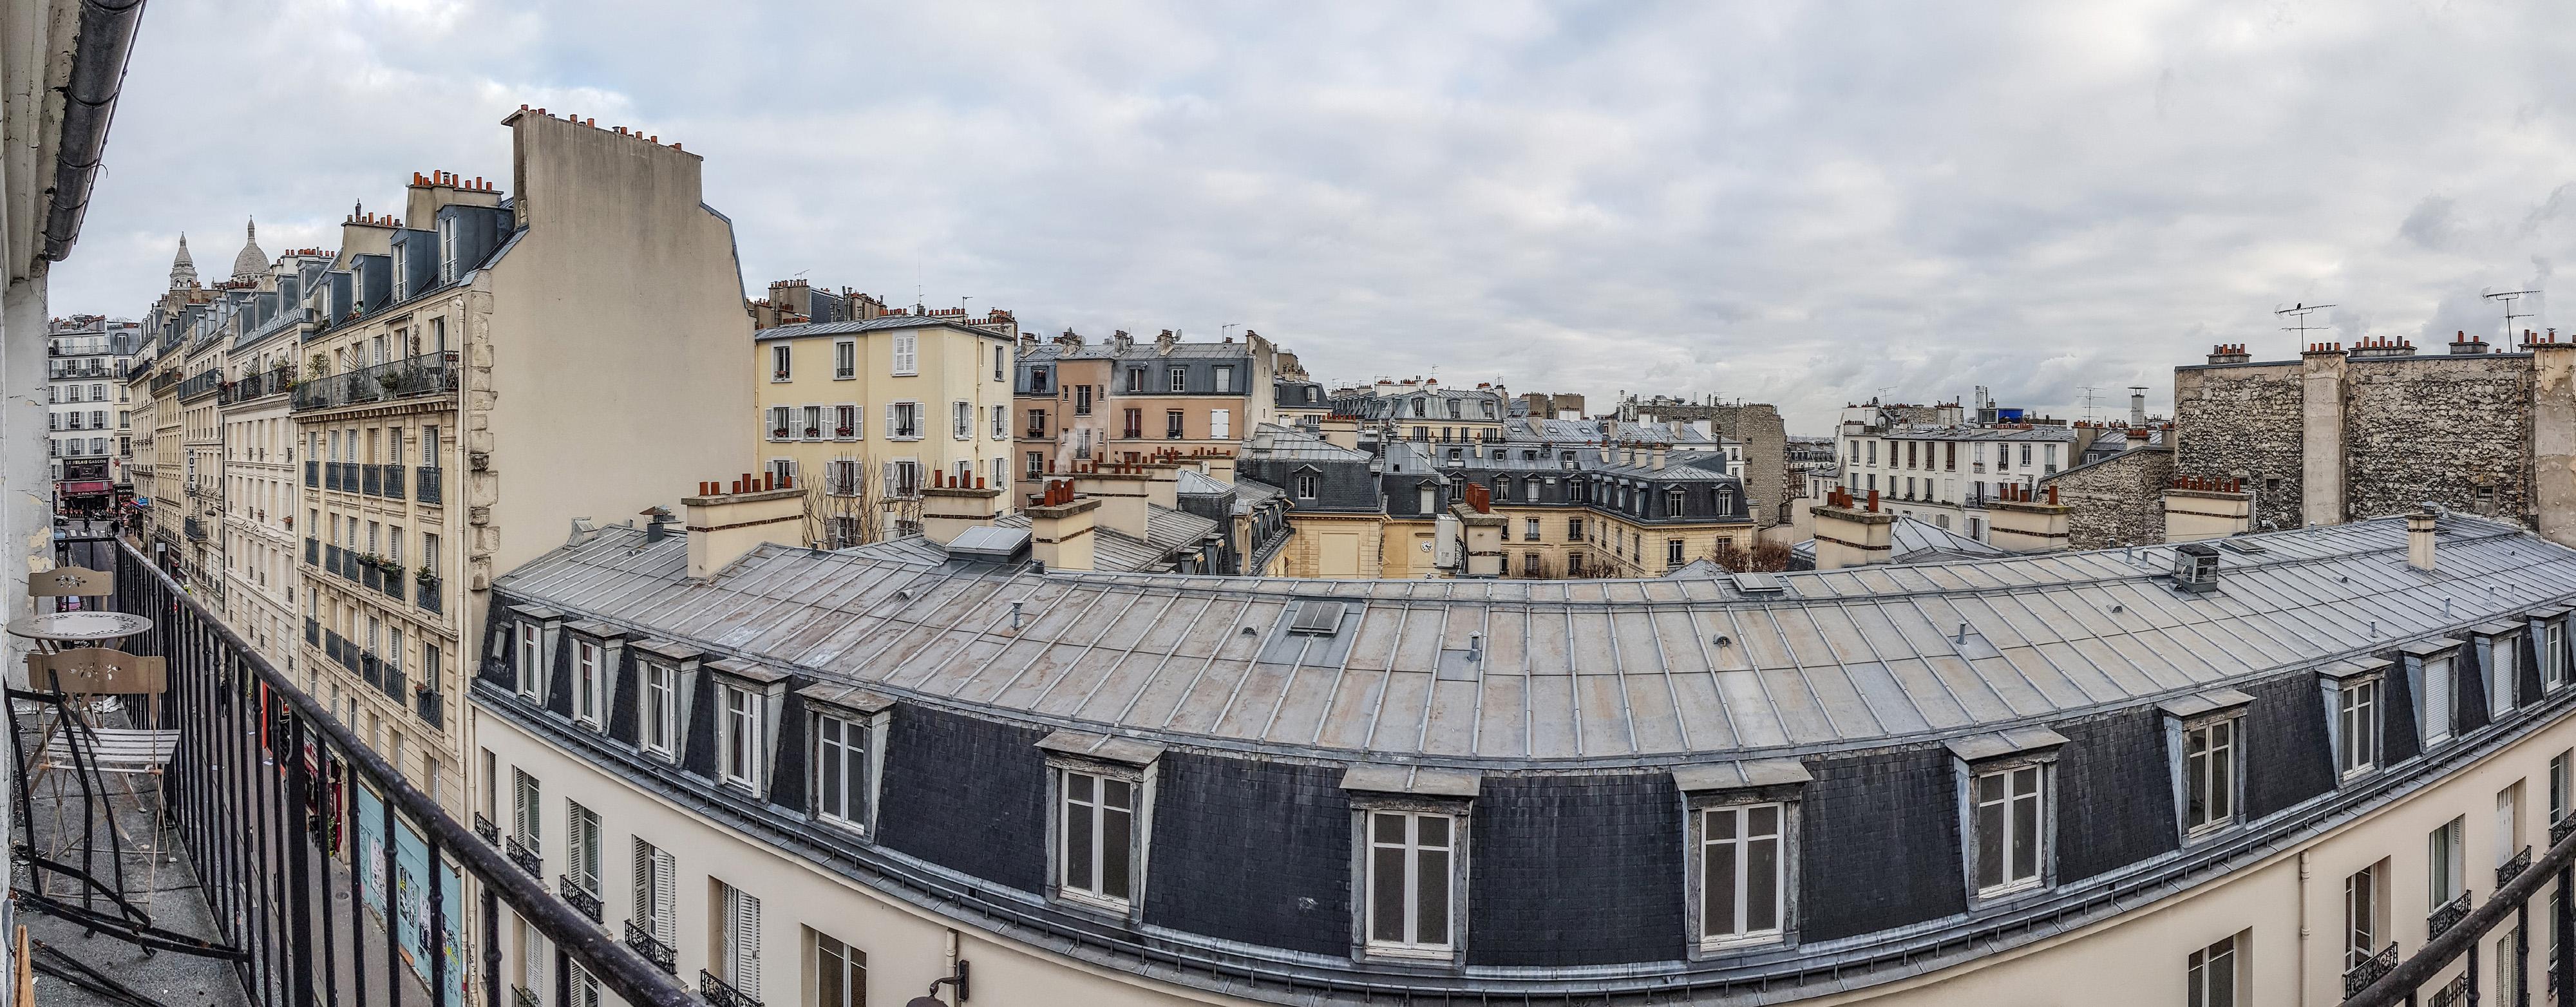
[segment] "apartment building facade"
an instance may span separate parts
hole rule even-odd
[[[106,516],[131,493],[132,409],[126,379],[142,336],[139,322],[90,314],[52,319],[47,332],[47,398],[49,457],[54,485],[54,508],[58,513]]]
[[[296,339],[291,414],[300,487],[301,661],[313,691],[422,788],[463,817],[469,720],[455,700],[481,653],[490,577],[596,526],[627,520],[668,500],[637,472],[741,473],[751,467],[740,425],[752,412],[752,383],[741,348],[751,340],[729,222],[700,201],[700,158],[654,138],[525,109],[510,116],[515,191],[449,171],[414,175],[400,214],[355,212],[343,223],[341,247],[304,293],[307,320]]]
[[[1239,342],[1228,336],[1217,342],[1189,342],[1167,329],[1150,342],[1139,342],[1122,330],[1095,344],[1068,330],[1044,344],[1023,338],[1013,386],[1017,414],[1014,494],[1021,500],[1041,492],[1049,472],[1070,472],[1079,462],[1136,461],[1159,452],[1236,451],[1254,428],[1279,418],[1275,398],[1279,349],[1250,329]]]
[[[773,479],[805,488],[815,513],[809,522],[809,543],[824,548],[844,548],[920,530],[923,489],[933,474],[1000,489],[1011,485],[1013,399],[1011,388],[1017,325],[1005,311],[968,319],[961,310],[918,315],[861,299],[848,319],[788,322],[754,332],[758,416],[753,450]]]
[[[1922,520],[1981,542],[1990,542],[1994,520],[1989,510],[2008,491],[2023,494],[2070,465],[2083,446],[2078,431],[2070,427],[2024,423],[1992,426],[1896,423],[1847,418],[1837,435],[1833,450],[1840,459],[1842,487],[1859,496],[1877,492],[1890,512]]]
[[[971,969],[976,996],[1075,1003],[1573,1002],[1615,996],[1833,1004],[1986,1004],[2043,990],[2116,987],[2126,1002],[2222,1007],[2338,1001],[2464,925],[2482,952],[2416,977],[2438,1002],[2536,1002],[2551,980],[2576,760],[2566,602],[2576,598],[2576,553],[2487,521],[2429,516],[2251,536],[2264,551],[2222,551],[2201,580],[2187,547],[1962,561],[1942,568],[1980,588],[1847,572],[1538,586],[1462,581],[1431,595],[1387,583],[1324,597],[1290,583],[1218,586],[1197,578],[1032,574],[1022,551],[925,558],[894,542],[838,555],[616,529],[504,577],[494,635],[520,644],[475,681],[490,816],[550,875],[593,876],[628,944],[723,1000],[839,1004],[906,996]],[[563,654],[614,697],[617,718],[582,720]],[[888,668],[876,659],[931,624],[963,635]],[[2126,611],[2105,619],[2030,621],[2019,612],[2104,610],[2114,596]],[[1050,669],[1042,685],[994,678],[1022,667]]]

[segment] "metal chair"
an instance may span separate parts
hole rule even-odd
[[[175,756],[181,732],[143,727],[110,727],[97,724],[94,704],[110,697],[139,697],[142,705],[123,708],[141,716],[141,725],[159,724],[160,697],[168,688],[167,662],[161,656],[139,656],[104,648],[82,648],[28,655],[28,682],[38,696],[51,695],[37,704],[61,711],[42,725],[28,781],[30,788],[50,777],[54,780],[56,813],[62,810],[64,771],[81,784],[84,816],[96,815],[100,809],[90,807],[93,779],[103,787],[105,777],[114,776],[127,796],[157,824],[145,889],[147,901],[160,863],[168,854],[159,841],[165,817],[164,771]],[[134,783],[134,776],[151,776],[154,805],[146,809]],[[106,815],[120,848],[134,840],[109,807]],[[72,834],[70,829],[56,828],[57,847],[47,855],[58,861]]]
[[[42,614],[37,599],[70,597],[81,598],[104,597],[114,595],[114,573],[78,567],[62,566],[28,574],[27,587],[32,614]]]

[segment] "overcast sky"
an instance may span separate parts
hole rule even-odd
[[[2213,342],[2247,342],[2262,359],[2296,352],[2275,308],[2330,301],[2331,337],[2497,334],[2502,312],[2481,293],[2548,286],[2576,249],[2576,3],[2523,3],[1641,4],[921,4],[734,10],[734,4],[161,3],[148,9],[81,244],[53,276],[52,311],[137,315],[161,287],[181,230],[208,280],[226,273],[251,215],[266,250],[335,244],[352,203],[394,210],[414,170],[508,177],[506,113],[525,103],[643,129],[705,155],[706,201],[733,219],[751,293],[792,274],[936,306],[1007,307],[1039,333],[1260,330],[1329,382],[1418,375],[1606,397],[1620,390],[1778,402],[1795,432],[1824,432],[1847,399],[1947,400],[1986,384],[2002,400],[2080,417],[2086,385],[2116,414],[2137,383],[2164,409],[2174,364],[2199,362]],[[2521,326],[2557,324],[2537,296]]]

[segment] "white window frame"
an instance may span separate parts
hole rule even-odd
[[[815,819],[868,836],[874,832],[877,788],[881,772],[880,756],[886,724],[884,714],[859,714],[826,707],[815,712],[809,762],[809,805]],[[833,764],[834,749],[840,749],[840,806],[837,811],[826,808],[829,785],[826,768]]]
[[[2385,685],[2382,676],[2374,675],[2341,681],[2335,690],[2334,724],[2336,728],[2336,765],[2339,780],[2348,780],[2370,773],[2380,766],[2384,744],[2385,711],[2383,706]]]
[[[717,711],[718,778],[724,783],[759,793],[762,788],[762,769],[765,733],[766,697],[760,690],[720,680],[716,685]]]
[[[2422,747],[2428,750],[2452,737],[2456,703],[2456,652],[2446,651],[2439,656],[2428,656],[2419,661],[2417,718]]]
[[[793,355],[791,343],[783,340],[772,345],[772,383],[783,383],[792,381],[792,363]]]
[[[834,341],[834,380],[855,380],[857,364],[857,342],[851,338]]]
[[[638,836],[632,839],[632,864],[630,916],[644,922],[658,941],[670,946],[676,941],[677,921],[676,890],[677,884],[675,859],[671,853]]]
[[[2344,886],[2345,951],[2343,969],[2348,971],[2377,953],[2386,934],[2387,900],[2387,861],[2382,860],[2347,876]]]
[[[2244,986],[2245,932],[2238,932],[2188,954],[2186,961],[2186,1004],[2190,1007],[2236,1007],[2246,1001]]]
[[[1145,808],[1143,779],[1136,774],[1089,766],[1058,765],[1056,769],[1052,855],[1055,862],[1052,885],[1059,898],[1124,914],[1132,910],[1141,891],[1139,871],[1142,825]],[[1122,849],[1112,849],[1106,837],[1110,826],[1122,819],[1126,841]],[[1109,881],[1114,868],[1122,884],[1115,891]],[[1112,792],[1122,792],[1124,806],[1112,800]]]
[[[2186,837],[2199,837],[2233,828],[2242,819],[2243,715],[2239,712],[2184,724],[2183,730],[2182,767],[2183,777],[2181,813]]]
[[[809,927],[806,931],[814,965],[813,983],[815,1007],[862,1007],[866,1002],[866,953],[863,949]],[[830,996],[829,989],[838,987],[839,997]]]
[[[1462,893],[1466,890],[1468,857],[1466,812],[1413,806],[1385,806],[1357,808],[1360,853],[1358,909],[1362,947],[1367,955],[1403,959],[1453,960],[1464,945]],[[1441,908],[1443,929],[1433,940],[1424,931],[1426,894],[1422,881],[1437,876],[1445,887]],[[1381,891],[1399,900],[1395,933],[1380,935],[1377,912]],[[1391,842],[1381,840],[1380,826],[1387,819],[1399,820],[1400,836]],[[1397,870],[1390,876],[1381,870],[1381,851],[1394,851]],[[1423,834],[1427,822],[1445,823],[1437,846]]]
[[[596,898],[602,896],[604,871],[602,862],[603,828],[597,812],[567,797],[566,808],[568,827],[566,831],[566,877],[582,890]]]
[[[544,653],[544,631],[535,621],[523,619],[517,622],[517,654],[518,660],[516,690],[521,697],[532,702],[542,701],[542,682],[545,670]]]
[[[2428,907],[2437,909],[2457,899],[2466,889],[2465,853],[2464,846],[2465,815],[2452,819],[2427,833],[2427,861],[2426,868]]]
[[[666,759],[676,758],[680,726],[680,669],[658,660],[639,660],[638,747],[646,753]]]
[[[892,337],[891,372],[894,376],[917,376],[919,372],[918,361],[918,334],[913,332],[897,332]]]
[[[2508,633],[2487,638],[2485,642],[2486,658],[2484,669],[2487,686],[2490,723],[2499,722],[2511,716],[2517,705],[2519,662],[2518,634]]]
[[[603,667],[610,653],[609,648],[600,643],[588,640],[576,640],[573,665],[572,716],[576,721],[596,728],[602,724],[601,708],[604,699],[605,685]]]
[[[1785,941],[1790,931],[1793,880],[1792,847],[1796,802],[1774,800],[1693,805],[1689,825],[1693,849],[1688,863],[1694,904],[1694,934],[1702,952]],[[1766,839],[1772,848],[1770,926],[1750,927],[1757,911],[1763,908],[1753,895],[1753,881],[1759,876],[1751,853]],[[1734,876],[1729,879],[1732,895],[1729,906],[1713,906],[1716,894],[1708,870],[1715,846],[1730,848]],[[1728,930],[1715,930],[1716,915],[1722,908],[1734,927]],[[1756,821],[1766,811],[1770,819],[1768,833],[1756,831]],[[1731,836],[1721,837],[1716,829],[1722,817],[1732,829]]]
[[[2054,766],[2044,761],[2017,760],[1974,766],[1968,773],[1964,808],[1969,815],[1963,829],[1971,888],[1978,899],[1993,899],[2047,887],[2052,866],[2050,794]],[[2028,864],[2015,863],[2013,846],[2025,827],[2016,822],[2015,807],[2025,801],[2032,803]],[[2000,875],[1990,883],[1985,876],[1984,855],[1991,844],[1998,850]],[[1986,826],[1986,810],[1998,807],[1999,828],[1989,835]],[[1997,798],[1987,797],[1986,781],[1996,779],[2003,788]]]

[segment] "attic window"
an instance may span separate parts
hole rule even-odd
[[[2250,555],[2263,554],[2268,552],[2267,548],[2258,542],[2249,539],[2231,538],[2221,540],[2221,547],[2233,552]]]
[[[1345,609],[1345,603],[1337,600],[1310,599],[1297,603],[1288,632],[1293,634],[1327,636],[1337,634]]]
[[[1787,585],[1777,574],[1758,572],[1732,574],[1732,580],[1738,591],[1747,594],[1770,594],[1785,593]]]

